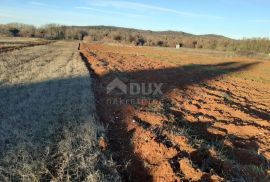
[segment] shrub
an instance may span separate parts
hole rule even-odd
[[[160,41],[157,42],[157,45],[162,47],[163,45],[164,47],[164,42],[160,40]]]
[[[11,34],[11,35],[15,37],[18,36],[18,35],[20,31],[19,29],[15,28],[10,28],[9,31]]]
[[[136,45],[139,46],[143,46],[144,45],[146,41],[145,41],[144,37],[140,36],[138,36],[135,42]]]
[[[120,35],[115,35],[114,38],[115,39],[113,40],[120,41],[122,40],[122,36]]]

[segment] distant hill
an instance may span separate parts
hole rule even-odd
[[[214,38],[229,39],[233,40],[232,39],[221,35],[211,34],[197,35],[185,32],[179,31],[174,31],[170,30],[162,31],[144,30],[138,29],[121,27],[111,26],[105,26],[102,25],[98,26],[73,26],[71,27],[77,28],[81,28],[97,30],[101,30],[116,31],[122,31],[135,32],[139,32],[143,34],[147,34],[162,35],[173,36],[190,37],[199,37]]]
[[[204,35],[196,35],[184,32],[178,31],[160,31],[144,30],[129,28],[118,27],[108,26],[87,26],[83,27],[72,27],[79,29],[83,28],[88,34],[88,40],[97,41],[102,41],[124,43],[131,43],[137,45],[156,46],[171,47],[175,47],[178,43],[182,47],[192,48],[196,48],[215,49],[223,50],[226,44],[229,44],[236,41],[236,40],[226,37],[219,35],[210,34]]]

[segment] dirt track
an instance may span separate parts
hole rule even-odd
[[[80,48],[90,64],[97,78],[96,94],[98,99],[97,104],[100,116],[105,125],[109,125],[109,145],[119,166],[118,170],[121,174],[124,181],[179,181],[183,180],[200,181],[219,181],[230,180],[263,181],[269,180],[269,168],[270,150],[269,146],[270,122],[270,90],[270,61],[239,57],[228,57],[224,54],[218,55],[179,52],[169,49],[142,48],[119,46],[110,46],[95,44],[82,44]],[[117,77],[125,83],[150,83],[157,82],[166,84],[162,89],[163,95],[146,98],[142,95],[119,95],[106,93],[106,85]],[[123,104],[107,102],[115,98],[120,98],[124,100],[134,100],[139,102],[129,104]]]

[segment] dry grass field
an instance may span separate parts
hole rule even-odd
[[[103,152],[99,145],[99,141],[104,137],[104,127],[97,122],[97,117],[95,113],[95,104],[91,81],[89,73],[78,52],[78,42],[61,41],[50,44],[24,48],[0,54],[0,170],[0,181],[93,181],[118,181],[118,177],[113,167],[114,164],[107,154]],[[7,41],[1,39],[1,43]]]
[[[270,180],[269,162],[270,158],[269,136],[270,131],[270,60],[266,57],[242,57],[233,53],[202,50],[143,47],[94,43],[80,43],[73,41],[58,41],[43,43],[41,39],[19,39],[1,38],[0,42],[7,47],[15,45],[16,49],[4,50],[0,54],[0,181],[146,181],[241,181],[246,182],[259,181],[266,182]],[[112,83],[129,88],[133,84],[140,85],[139,92],[128,90],[123,94],[123,87],[108,92]],[[147,86],[156,86],[160,84],[160,90],[154,95]],[[37,41],[41,44],[32,44]],[[117,78],[116,82],[111,82]]]
[[[16,37],[0,37],[0,53],[2,52],[6,52],[14,50],[19,49],[26,47],[30,47],[40,45],[44,45],[49,43],[53,41],[43,40],[45,39],[34,38]]]
[[[269,162],[270,156],[269,138],[270,126],[270,60],[266,58],[254,58],[241,57],[231,54],[220,52],[199,51],[183,49],[178,50],[174,49],[109,45],[89,43],[82,43],[80,48],[85,60],[89,62],[89,66],[96,77],[96,91],[97,109],[102,122],[109,126],[108,137],[108,145],[113,154],[113,159],[118,163],[117,167],[123,181],[266,181],[270,180]],[[125,85],[144,84],[162,83],[162,93],[156,95],[139,92],[125,92],[125,87],[119,81],[111,82],[116,78],[120,79]],[[108,92],[108,87],[112,82],[122,86],[113,92]]]

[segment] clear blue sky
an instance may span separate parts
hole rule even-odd
[[[108,25],[155,30],[170,30],[183,31],[196,34],[218,34],[228,36],[233,38],[252,37],[266,37],[270,38],[270,0],[165,0],[148,0],[150,1],[134,0],[125,1],[119,0],[27,0],[0,0],[0,23],[18,22],[36,25],[37,26],[50,23],[54,23],[72,25]]]

